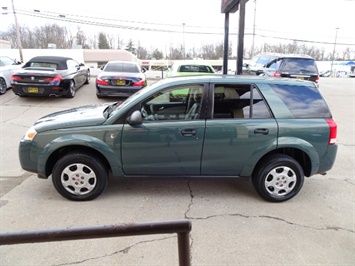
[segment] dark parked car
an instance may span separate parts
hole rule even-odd
[[[138,63],[134,62],[122,61],[110,61],[102,68],[102,72],[99,73],[96,79],[96,94],[98,98],[106,97],[110,96],[123,97],[128,97],[135,93],[147,85],[147,81],[144,73],[144,69],[141,68]]]
[[[88,84],[90,80],[90,69],[82,63],[80,63],[73,59],[68,57],[52,56],[37,56],[26,62],[22,68],[11,75],[11,83],[13,92],[20,97],[27,96],[64,96],[70,98],[74,97],[77,89],[78,89],[84,84]]]
[[[323,77],[330,77],[332,75],[332,71],[328,70],[326,71],[320,72],[320,75],[318,76]]]
[[[260,74],[264,76],[284,78],[292,78],[304,80],[309,80],[318,83],[319,79],[319,74],[317,66],[315,60],[311,57],[307,55],[286,54],[284,55],[280,55],[275,58],[265,65]]]
[[[314,82],[287,79],[267,78],[255,76],[245,77],[215,74],[164,79],[144,88],[124,101],[104,104],[78,107],[48,115],[36,121],[21,140],[19,146],[20,163],[23,169],[37,174],[41,178],[52,176],[52,181],[57,191],[67,199],[80,201],[93,199],[100,195],[107,186],[109,177],[167,177],[183,178],[206,177],[251,177],[251,181],[259,195],[268,201],[281,202],[294,197],[301,189],[305,176],[324,174],[331,169],[336,158],[337,148],[337,126],[326,103]]]

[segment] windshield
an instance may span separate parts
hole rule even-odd
[[[318,71],[314,60],[306,59],[285,59],[284,62],[282,69],[283,72],[300,72],[318,73]]]
[[[163,80],[162,80],[155,82],[156,83],[147,86],[138,91],[134,94],[129,97],[124,101],[122,102],[118,102],[114,103],[114,104],[110,111],[110,114],[115,111],[120,109],[124,107],[133,101],[135,101],[135,99],[139,97],[143,94],[144,94],[148,91],[153,89],[158,86],[165,81]]]

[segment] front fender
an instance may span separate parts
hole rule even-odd
[[[311,168],[310,175],[317,173],[320,165],[320,160],[319,155],[316,149],[311,143],[299,138],[291,137],[280,137],[278,140],[278,148],[294,148],[302,151],[308,155],[310,159],[311,164]]]
[[[61,136],[53,140],[46,145],[41,152],[38,157],[37,166],[39,176],[46,176],[46,167],[48,160],[52,154],[62,148],[73,146],[80,146],[87,147],[93,149],[103,155],[111,166],[113,176],[123,176],[121,161],[117,156],[117,155],[106,143],[99,139],[88,135],[80,134],[71,134],[69,135]]]

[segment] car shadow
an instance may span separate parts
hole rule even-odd
[[[119,197],[134,196],[138,195],[143,196],[155,196],[157,195],[167,197],[192,197],[204,195],[205,196],[215,196],[259,199],[249,179],[223,178],[172,178],[165,179],[161,177],[156,178],[110,178],[109,183],[107,188],[100,197]]]

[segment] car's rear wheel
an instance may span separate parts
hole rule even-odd
[[[91,76],[89,70],[88,73],[86,77],[85,83],[83,84],[89,84],[90,82],[90,80]]]
[[[298,162],[290,156],[284,155],[271,155],[262,160],[255,170],[252,179],[253,185],[258,194],[267,201],[274,202],[280,202],[288,200],[295,196],[301,190],[304,180],[304,173],[302,168]]]
[[[0,95],[5,94],[7,90],[7,86],[6,82],[4,78],[0,78]]]
[[[75,84],[73,80],[71,80],[69,86],[68,91],[66,97],[69,98],[74,98],[76,91]]]
[[[52,176],[52,181],[57,191],[64,197],[70,200],[77,201],[85,201],[97,198],[106,188],[108,181],[108,172],[103,162],[102,162],[96,157],[89,154],[74,152],[66,155],[58,160],[53,169]]]

